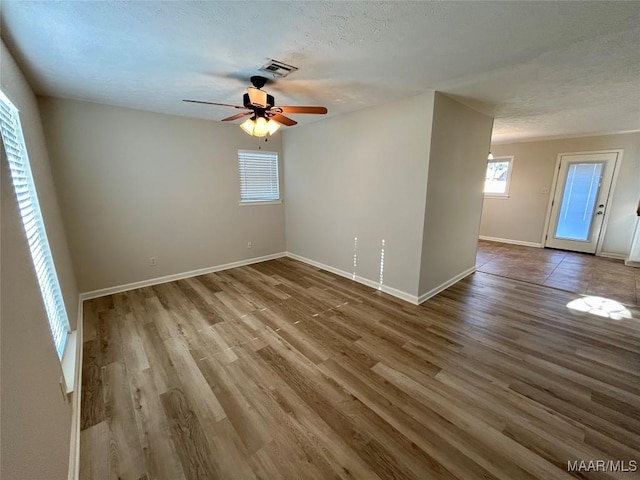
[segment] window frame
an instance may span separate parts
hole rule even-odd
[[[506,184],[504,193],[485,192],[483,186],[483,194],[485,198],[509,199],[510,195],[510,184],[512,176],[514,165],[514,155],[502,155],[500,156],[496,156],[492,159],[488,159],[486,166],[485,173],[485,183],[486,181],[486,172],[488,168],[490,163],[501,163],[507,161],[509,165],[507,172]]]
[[[29,252],[44,308],[53,345],[59,359],[63,363],[63,359],[67,347],[72,348],[71,329],[50,246],[27,150],[18,109],[0,89],[0,109],[5,111],[0,113],[0,139],[6,156],[14,194],[18,203],[19,214],[28,245]],[[64,380],[69,384],[66,371]],[[12,133],[9,138],[7,131]],[[5,115],[9,120],[5,121]]]
[[[266,205],[274,205],[282,203],[282,192],[280,186],[280,156],[278,152],[273,151],[238,149],[237,155],[239,194],[240,192],[239,206]],[[241,166],[242,158],[242,154],[247,154],[259,156],[262,155],[266,157],[269,156],[269,161],[275,156],[276,180],[277,198],[253,199],[243,199],[243,169]]]

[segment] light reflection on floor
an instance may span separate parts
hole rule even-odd
[[[631,312],[622,304],[614,300],[596,296],[586,296],[572,301],[567,304],[567,308],[576,312],[592,314],[598,316],[615,320],[628,319],[633,318]]]

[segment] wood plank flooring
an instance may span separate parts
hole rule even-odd
[[[478,272],[418,307],[305,264],[285,258],[96,299],[84,303],[84,351],[82,392],[81,479],[489,479],[638,478],[638,472],[567,472],[568,460],[640,461],[640,312],[630,309],[633,318],[617,320],[572,312],[565,306],[579,295]]]

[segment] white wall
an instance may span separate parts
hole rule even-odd
[[[354,237],[358,238],[356,275],[373,282],[379,281],[381,242],[385,239],[383,284],[415,298],[451,280],[474,266],[483,195],[482,188],[493,120],[437,92],[430,92],[420,96],[320,121],[285,133],[284,148],[286,159],[285,179],[287,191],[286,222],[288,251],[314,261],[353,274]]]
[[[424,204],[434,91],[420,96],[327,119],[286,131],[284,141],[286,196],[286,234],[288,251],[347,272],[353,273],[354,237],[358,238],[356,274],[374,282],[379,281],[381,242],[385,239],[384,284],[412,295],[417,296]]]
[[[583,137],[492,145],[491,149],[494,156],[507,155],[515,155],[509,199],[485,198],[480,235],[541,244],[547,207],[550,193],[541,193],[542,189],[550,189],[558,153],[595,151],[614,149],[624,149],[621,167],[613,199],[609,204],[609,220],[603,244],[603,253],[622,255],[627,254],[636,220],[636,211],[640,194],[640,133]]]
[[[18,209],[6,158],[3,152],[1,171],[1,286],[0,365],[1,417],[1,448],[0,476],[3,480],[60,479],[67,477],[71,420],[71,406],[62,397],[58,383],[62,372],[50,333],[48,323]],[[71,324],[76,328],[78,293],[62,224],[36,99],[30,87],[3,42],[0,53],[1,63],[0,83],[2,90],[19,110],[25,140],[47,233]]]
[[[63,99],[40,98],[40,106],[56,180],[60,188],[60,199],[80,290],[86,292],[285,251],[284,205],[239,206],[239,186],[237,160],[237,149],[259,149],[280,152],[280,139],[278,134],[267,142],[247,135],[236,125],[139,111],[123,108]],[[157,258],[157,266],[151,266],[149,260],[152,256]],[[252,241],[252,249],[247,248],[247,241]]]
[[[493,119],[459,103],[436,91],[433,119],[422,246],[419,295],[426,294],[474,267],[483,198],[483,187]]]

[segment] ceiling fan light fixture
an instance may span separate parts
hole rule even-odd
[[[267,127],[269,135],[273,135],[276,131],[278,131],[281,125],[279,123],[275,121],[270,119],[267,123]]]
[[[252,135],[258,137],[262,137],[266,136],[269,132],[267,121],[264,117],[259,117],[255,120],[255,124]]]
[[[296,125],[296,121],[286,116],[285,114],[324,114],[328,112],[326,107],[318,106],[276,106],[274,97],[261,89],[269,79],[261,76],[255,75],[250,78],[253,87],[248,87],[247,93],[243,94],[241,105],[185,99],[184,102],[188,102],[234,108],[243,111],[222,119],[221,122],[229,122],[244,118],[250,117],[242,122],[240,126],[244,132],[251,136],[262,137],[276,133],[282,125],[290,127]],[[297,68],[282,64],[279,68],[288,68],[290,72]]]
[[[272,120],[268,120],[264,117],[250,118],[244,121],[240,126],[247,134],[258,137],[263,137],[274,134],[280,127],[280,124],[277,122]]]
[[[253,119],[254,118],[249,118],[241,124],[240,123],[240,127],[248,134],[252,136],[255,129],[256,123]]]

